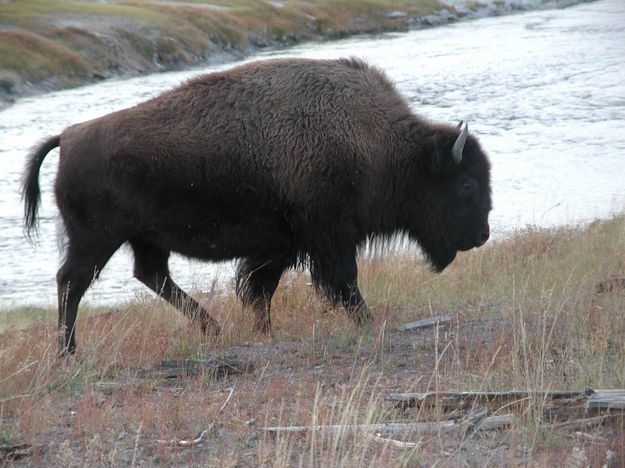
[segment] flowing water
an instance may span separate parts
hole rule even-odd
[[[291,55],[324,58],[358,55],[386,70],[417,112],[432,119],[452,122],[466,119],[491,157],[494,207],[490,223],[495,236],[529,225],[548,226],[585,222],[610,215],[625,208],[625,8],[623,0],[604,0],[560,10],[549,10],[464,22],[432,29],[331,42],[307,44],[293,49],[267,52],[259,57]],[[40,177],[43,194],[40,241],[35,249],[26,242],[22,229],[22,207],[19,194],[21,174],[28,149],[44,136],[61,133],[63,127],[138,103],[199,73],[227,68],[235,64],[192,71],[153,75],[126,80],[112,80],[91,86],[24,99],[0,113],[0,307],[55,304],[55,274],[60,260],[57,244],[57,214],[52,195],[52,183],[58,163],[58,150],[48,155]],[[108,304],[124,301],[147,289],[132,278],[131,252],[123,248],[113,258],[84,299],[93,304]],[[217,265],[192,261],[174,256],[170,264],[173,276],[185,288],[207,289],[215,277],[229,279],[232,275],[231,263]]]

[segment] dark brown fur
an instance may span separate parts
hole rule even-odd
[[[245,64],[230,70],[201,76],[140,105],[72,126],[41,145],[30,158],[24,182],[27,230],[35,226],[39,195],[38,172],[46,153],[60,144],[61,152],[55,187],[56,200],[69,238],[67,256],[57,275],[63,349],[75,350],[73,329],[79,302],[93,278],[122,244],[129,243],[135,255],[135,276],[193,319],[197,318],[206,332],[219,333],[219,325],[171,280],[167,266],[170,252],[211,261],[238,259],[237,290],[244,303],[254,308],[256,330],[270,330],[269,302],[283,271],[300,263],[309,266],[314,284],[334,301],[341,301],[357,323],[369,322],[371,317],[357,287],[356,250],[368,239],[402,233],[417,241],[439,272],[454,259],[457,251],[481,245],[487,240],[490,205],[489,164],[477,141],[469,135],[460,165],[453,162],[450,151],[460,132],[456,126],[432,124],[416,116],[381,71],[355,59],[331,60],[282,59]]]

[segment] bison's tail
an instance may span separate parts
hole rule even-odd
[[[31,242],[32,240],[32,232],[36,232],[37,222],[37,213],[40,200],[39,171],[44,159],[49,152],[60,145],[60,134],[46,140],[33,150],[28,159],[23,181],[22,190],[22,197],[24,201],[24,219],[26,235]]]

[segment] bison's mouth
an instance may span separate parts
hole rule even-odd
[[[434,271],[438,273],[443,271],[455,258],[457,253],[457,249],[451,241],[440,238],[435,242],[429,242],[424,239],[417,240],[422,250]]]
[[[458,251],[467,251],[481,246],[485,243],[489,236],[487,230],[478,234],[477,239],[465,238],[455,242],[448,239],[439,238],[437,242],[430,243],[422,240],[419,243],[431,264],[434,271],[438,273],[443,271],[455,258]]]
[[[428,255],[431,264],[434,271],[438,273],[442,272],[455,258],[457,253],[456,249],[439,249],[434,253],[430,252]]]
[[[469,250],[473,248],[478,248],[485,244],[489,237],[488,230],[480,232],[475,239],[464,239],[460,241],[456,247],[458,251],[465,251]]]
[[[465,240],[463,240],[458,243],[457,247],[456,247],[458,251],[466,251],[470,250],[475,247],[479,247],[473,242],[472,242]]]

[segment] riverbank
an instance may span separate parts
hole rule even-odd
[[[251,333],[252,314],[242,310],[232,291],[196,296],[223,327],[224,335],[218,340],[207,339],[177,311],[152,297],[99,311],[81,309],[77,323],[78,355],[63,361],[56,358],[55,310],[0,315],[0,372],[0,447],[14,447],[13,455],[29,466],[127,465],[232,466],[602,466],[609,449],[616,459],[605,466],[621,466],[625,460],[623,417],[575,424],[569,419],[583,417],[536,394],[497,409],[487,404],[490,415],[515,414],[506,428],[485,432],[447,432],[434,426],[429,432],[388,433],[381,429],[382,439],[351,431],[272,435],[262,430],[267,426],[289,426],[431,421],[461,421],[473,404],[452,411],[397,407],[386,399],[391,393],[445,391],[567,390],[625,388],[625,330],[625,215],[581,227],[522,230],[511,237],[462,254],[440,275],[433,275],[420,258],[398,256],[360,262],[359,280],[376,322],[365,335],[350,322],[343,310],[333,310],[310,290],[306,274],[292,273],[281,282],[272,303],[273,338]],[[399,324],[446,315],[450,322],[421,330],[399,331]]]
[[[221,0],[217,1],[142,0],[112,1],[9,0],[0,2],[0,108],[21,97],[81,85],[112,77],[132,76],[237,60],[268,47],[284,47],[305,41],[333,39],[359,34],[369,34],[434,26],[456,21],[541,8],[563,7],[581,2],[577,0],[546,1],[542,0],[406,0],[401,2],[362,0],[339,1],[331,0],[304,2],[286,0],[264,1]]]

